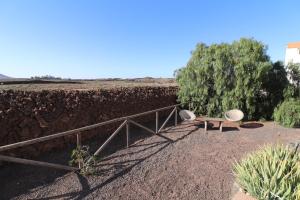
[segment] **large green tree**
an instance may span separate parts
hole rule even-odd
[[[198,44],[186,66],[178,70],[176,74],[176,79],[180,87],[178,95],[180,102],[190,106],[197,114],[205,114],[216,117],[223,115],[224,111],[235,108],[243,110],[248,118],[253,118],[260,111],[257,107],[259,99],[258,97],[263,93],[262,88],[263,80],[267,72],[272,68],[272,64],[266,53],[266,46],[260,42],[253,39],[247,39],[243,38],[238,41],[236,41],[231,44],[221,43],[223,44],[213,44],[209,46],[202,43]]]

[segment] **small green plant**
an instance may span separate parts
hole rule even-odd
[[[274,117],[275,121],[279,123],[284,126],[289,127],[295,127],[300,126],[300,100],[294,99],[290,99],[285,101],[275,109],[274,113]]]
[[[87,146],[78,146],[72,151],[71,155],[71,159],[69,163],[69,165],[75,166],[73,165],[78,165],[80,169],[80,173],[84,175],[88,175],[95,174],[96,157],[95,156],[90,154],[89,151],[89,147]]]
[[[297,150],[298,146],[294,149],[280,145],[275,146],[267,146],[256,152],[250,154],[244,159],[234,164],[233,171],[241,188],[252,196],[260,200],[300,200],[300,156]]]

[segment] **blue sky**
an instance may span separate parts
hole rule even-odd
[[[172,77],[174,70],[184,66],[190,57],[190,53],[198,42],[210,43],[231,42],[242,37],[252,37],[268,45],[268,53],[273,61],[284,60],[285,49],[287,42],[300,41],[300,1],[264,0],[230,0],[224,1],[202,0],[194,1],[184,0],[180,1],[172,0],[99,0],[95,1],[87,0],[70,1],[64,0],[0,0],[0,73],[14,77],[26,77],[48,74],[68,78],[99,78],[116,77],[127,78],[151,76],[156,77]]]

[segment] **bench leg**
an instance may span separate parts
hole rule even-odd
[[[221,133],[223,130],[223,122],[219,122],[219,127]]]
[[[206,133],[207,131],[207,123],[209,122],[205,121],[204,122],[204,127]]]

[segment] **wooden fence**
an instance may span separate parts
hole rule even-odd
[[[80,147],[81,145],[81,132],[93,129],[102,126],[116,122],[122,121],[121,125],[117,128],[107,140],[98,148],[94,154],[96,157],[109,143],[120,131],[124,127],[126,127],[126,136],[127,148],[130,144],[130,130],[129,126],[132,124],[141,128],[152,134],[156,134],[162,132],[162,131],[174,113],[175,127],[177,124],[178,108],[180,104],[178,104],[169,106],[137,114],[123,117],[117,118],[103,122],[98,123],[91,125],[54,134],[42,137],[36,138],[15,143],[2,146],[0,146],[0,152],[1,152],[34,144],[42,142],[69,135],[75,135],[76,133],[77,139],[77,146]],[[32,160],[20,158],[10,156],[0,155],[0,160],[10,162],[32,165],[39,166],[47,167],[65,170],[75,171],[81,169],[81,164],[77,167],[73,167],[65,165],[57,164],[46,162]],[[133,120],[134,118],[150,114],[156,113],[156,124],[155,131]],[[171,113],[168,116],[160,128],[159,126],[159,112],[162,111],[169,110],[172,109]]]

